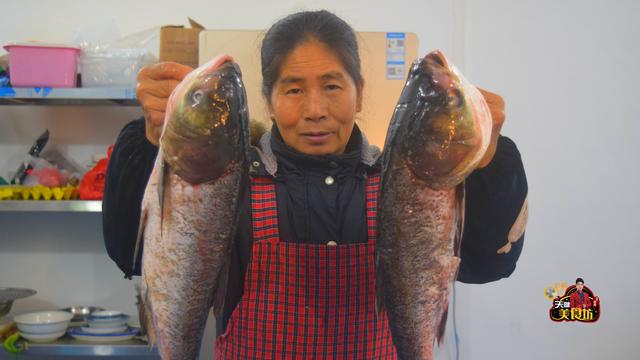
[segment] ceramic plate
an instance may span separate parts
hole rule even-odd
[[[82,332],[86,334],[104,334],[119,333],[123,333],[127,331],[128,327],[127,325],[121,325],[123,326],[111,327],[81,327]]]
[[[97,342],[112,342],[123,341],[128,340],[139,334],[140,330],[139,328],[128,328],[125,332],[106,334],[90,334],[83,332],[81,328],[74,327],[69,329],[67,333],[74,338],[80,341]]]

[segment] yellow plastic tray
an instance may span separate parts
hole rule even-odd
[[[32,186],[9,185],[0,186],[0,200],[41,200],[48,201],[52,200],[56,201],[65,200],[77,200],[79,197],[79,191],[77,186],[53,187],[48,187],[40,185]]]

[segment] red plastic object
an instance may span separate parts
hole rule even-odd
[[[104,192],[104,184],[109,160],[113,149],[113,144],[108,148],[107,157],[98,161],[96,165],[84,175],[79,185],[79,195],[81,200],[102,200]]]

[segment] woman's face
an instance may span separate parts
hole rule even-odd
[[[324,43],[315,40],[305,42],[296,47],[283,61],[280,69],[279,76],[274,85],[269,106],[272,116],[285,143],[300,152],[313,155],[323,155],[344,152],[352,132],[356,113],[361,110],[362,86],[357,88],[353,79],[345,69],[339,59]]]

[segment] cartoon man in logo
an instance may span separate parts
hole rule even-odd
[[[592,303],[587,293],[583,291],[584,285],[584,280],[581,278],[576,278],[576,291],[570,294],[570,306],[573,310],[573,308],[586,309],[596,305],[596,303]]]

